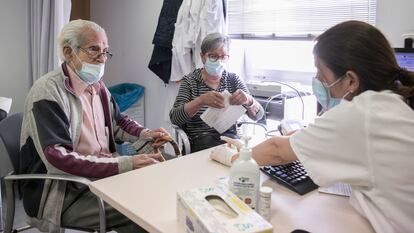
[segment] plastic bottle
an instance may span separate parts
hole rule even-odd
[[[264,186],[260,188],[259,201],[258,213],[265,219],[268,221],[270,221],[271,211],[271,199],[272,191],[273,191],[271,187]]]
[[[257,208],[259,191],[260,183],[260,172],[259,167],[256,162],[252,157],[252,151],[248,147],[248,142],[252,137],[243,137],[244,143],[244,147],[241,149],[239,158],[234,162],[230,169],[229,182],[229,189],[245,203],[250,207],[255,210]]]

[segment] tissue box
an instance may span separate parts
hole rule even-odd
[[[177,193],[177,217],[179,226],[187,232],[206,233],[222,233],[226,232],[231,233],[270,233],[274,231],[272,225],[244,203],[235,195],[224,187],[221,186],[217,187],[212,187],[198,188],[183,192]]]

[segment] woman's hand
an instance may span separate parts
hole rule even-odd
[[[223,108],[225,107],[224,102],[224,98],[221,93],[215,91],[211,91],[203,94],[199,97],[203,105],[216,108]]]
[[[163,158],[161,154],[162,153],[155,153],[153,154],[142,154],[134,155],[133,158],[133,169],[137,169],[151,165],[156,164],[165,160]]]
[[[230,104],[233,105],[244,105],[249,106],[253,104],[253,98],[242,90],[240,89],[239,89],[235,91],[229,99]]]

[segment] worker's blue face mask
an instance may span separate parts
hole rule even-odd
[[[82,66],[80,70],[75,70],[75,72],[79,77],[82,80],[90,85],[93,84],[97,83],[102,77],[104,74],[105,63],[95,64],[93,64],[81,61],[75,52],[75,55],[80,62],[81,62]]]
[[[313,78],[312,82],[312,86],[313,92],[316,97],[318,101],[322,106],[324,110],[328,110],[334,107],[339,104],[342,100],[344,98],[350,93],[348,92],[341,98],[335,98],[331,96],[330,92],[330,88],[337,84],[344,77],[342,77],[337,80],[331,84],[326,86],[321,81],[316,78]]]
[[[213,62],[209,59],[206,59],[206,61],[204,65],[204,67],[207,73],[212,76],[220,77],[224,69],[224,66],[222,62],[221,62],[219,58],[217,61]]]

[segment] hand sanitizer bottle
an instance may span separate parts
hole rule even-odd
[[[230,169],[229,182],[229,189],[245,203],[253,209],[257,209],[259,191],[260,183],[260,172],[259,167],[256,162],[252,157],[252,151],[248,147],[248,142],[252,137],[243,137],[244,143],[244,147],[241,149],[239,158],[234,162]]]

